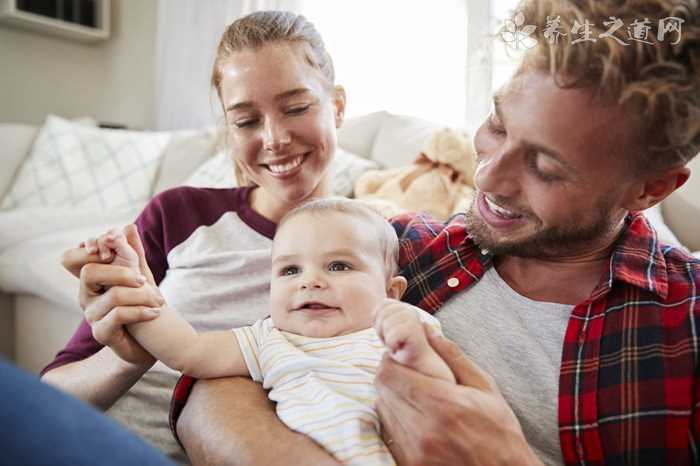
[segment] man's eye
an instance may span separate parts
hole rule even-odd
[[[329,270],[332,271],[344,271],[351,270],[351,266],[348,264],[344,262],[332,262],[329,266]]]
[[[494,134],[499,135],[505,135],[506,133],[505,129],[500,123],[496,121],[496,118],[494,114],[491,114],[487,120],[487,126],[488,130]]]
[[[279,273],[280,276],[291,276],[295,275],[299,272],[299,268],[296,266],[288,266],[283,268],[282,268]]]
[[[563,179],[559,176],[555,175],[546,173],[540,170],[537,164],[536,157],[528,157],[527,162],[528,169],[539,179],[546,183],[552,183]]]

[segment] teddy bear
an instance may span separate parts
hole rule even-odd
[[[474,194],[474,185],[473,181],[476,165],[476,157],[470,138],[466,132],[444,127],[432,134],[426,146],[411,165],[388,169],[367,171],[355,182],[355,198],[365,201],[388,217],[408,211],[426,211],[437,219],[444,220],[457,213],[466,211],[470,204]]]

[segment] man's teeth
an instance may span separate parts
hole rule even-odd
[[[291,161],[284,164],[269,164],[269,169],[274,173],[283,173],[291,170],[295,168],[301,164],[303,160],[303,155],[296,158]]]
[[[485,196],[485,200],[490,210],[495,213],[501,216],[509,218],[516,218],[521,216],[508,210],[503,208],[492,202],[489,198]]]

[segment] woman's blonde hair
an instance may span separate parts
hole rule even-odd
[[[308,63],[321,72],[332,86],[336,80],[332,60],[326,49],[322,38],[314,25],[303,16],[288,11],[259,11],[247,15],[236,20],[227,27],[220,40],[212,73],[211,83],[221,98],[220,85],[222,77],[222,65],[235,52],[247,49],[255,50],[269,44],[286,42],[293,43],[304,43],[308,45],[311,53],[306,56]]]
[[[222,35],[217,50],[211,78],[211,84],[216,90],[223,109],[221,92],[222,68],[225,62],[236,52],[248,49],[256,50],[266,45],[278,43],[291,43],[304,44],[308,46],[304,51],[307,62],[321,73],[330,88],[335,84],[335,76],[333,63],[321,36],[313,24],[301,15],[285,11],[259,11],[247,15],[236,20],[228,26]],[[242,186],[254,184],[245,175],[234,158],[235,177],[238,185]]]
[[[524,14],[523,26],[532,24],[537,28],[532,36],[538,43],[526,52],[519,71],[536,70],[550,73],[560,87],[591,87],[605,102],[622,105],[638,124],[639,144],[630,150],[635,158],[633,164],[641,171],[661,170],[683,165],[692,159],[700,150],[700,12],[697,0],[523,0],[516,9]],[[606,32],[616,17],[625,24],[614,33],[615,38],[591,36],[595,41],[575,41],[582,38],[571,30],[577,20],[580,25],[587,20],[600,32]],[[649,26],[647,43],[632,40],[627,30],[635,20]],[[680,37],[678,31],[667,31],[664,37],[658,37],[659,22],[672,17],[682,20]],[[545,37],[544,31],[557,17],[560,22],[560,31],[564,33],[553,43],[554,36]]]

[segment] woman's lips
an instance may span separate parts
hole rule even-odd
[[[290,159],[283,163],[269,164],[264,165],[271,176],[282,179],[292,177],[299,173],[302,169],[303,165],[306,161],[310,152],[307,152],[291,159]]]

